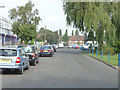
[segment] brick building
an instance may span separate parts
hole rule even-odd
[[[68,41],[68,44],[75,44],[84,45],[84,36],[71,36]]]

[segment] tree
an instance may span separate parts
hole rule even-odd
[[[77,29],[75,32],[76,37],[77,36],[79,36],[79,31]]]
[[[27,43],[28,45],[28,41],[33,39],[33,37],[34,39],[37,34],[36,31],[36,26],[34,25],[22,25],[20,26],[19,27],[19,32],[18,37],[22,38],[21,39],[22,42],[24,39],[26,45]]]
[[[85,43],[88,38],[87,34],[88,33],[84,32],[84,37]]]
[[[46,29],[46,39],[48,43],[53,44],[58,43],[59,35],[58,36],[58,31],[51,32],[53,31]],[[44,41],[45,33],[44,35],[45,31],[44,33],[45,29],[43,28],[41,28],[38,33],[39,35],[40,33],[40,37],[37,37],[37,41]]]
[[[94,41],[94,32],[91,30],[90,30],[88,35],[88,39],[91,41]]]
[[[62,36],[62,31],[63,30],[59,29],[59,35]]]
[[[72,30],[72,36],[74,36],[74,30]]]
[[[77,28],[81,31],[89,32],[91,30],[95,31],[96,35],[97,35],[96,38],[100,46],[100,48],[102,47],[104,38],[105,36],[106,43],[108,43],[107,45],[112,45],[110,44],[109,43],[112,43],[115,38],[115,34],[116,30],[115,32],[116,26],[114,25],[118,25],[117,22],[118,13],[117,15],[118,10],[118,6],[116,2],[103,2],[105,3],[101,2],[66,2],[64,6],[64,11],[66,15],[66,20],[68,25],[72,25]]]
[[[36,33],[35,35],[36,31],[36,28],[39,23],[40,19],[41,20],[39,16],[38,17],[39,11],[37,9],[33,10],[34,4],[31,3],[33,2],[29,0],[28,3],[25,4],[25,6],[19,6],[16,8],[11,9],[9,12],[9,16],[11,20],[13,20],[12,30],[14,33],[15,34],[21,38],[21,42],[22,40],[26,40],[24,41],[26,42],[30,40],[32,40],[32,38],[36,38]]]
[[[63,37],[63,41],[66,42],[68,42],[69,36],[68,35],[68,31],[67,28]]]

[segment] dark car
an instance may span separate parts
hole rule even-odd
[[[39,63],[39,54],[37,50],[37,47],[34,45],[21,45],[19,46],[18,47],[18,48],[22,48],[26,53],[27,56],[29,57],[30,65],[36,66],[36,63]]]
[[[50,45],[48,46],[42,46],[39,51],[39,56],[51,56],[52,57],[54,53],[53,47]]]
[[[54,50],[55,53],[57,51],[56,48],[55,44],[52,44],[52,46]]]

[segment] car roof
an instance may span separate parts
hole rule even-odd
[[[20,46],[32,46],[32,47],[37,45],[17,45]]]
[[[0,48],[1,49],[5,49],[14,50],[12,49],[17,50],[19,49],[17,48],[11,48],[4,47]]]

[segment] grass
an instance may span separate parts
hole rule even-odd
[[[100,60],[105,62],[114,66],[118,66],[118,54],[112,55],[110,55],[110,61],[108,61],[108,55],[103,55],[103,59],[101,59],[101,55],[99,53],[97,57],[96,56],[96,52],[93,56],[92,53],[90,54],[84,51],[80,51],[83,52],[85,54],[86,54]]]

